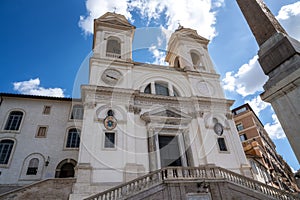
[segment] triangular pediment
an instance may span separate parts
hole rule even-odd
[[[156,116],[169,117],[180,118],[183,116],[170,110],[165,110],[157,113],[153,113],[152,116]]]
[[[154,110],[147,112],[143,113],[141,116],[142,119],[149,122],[150,121],[159,121],[166,122],[167,119],[179,121],[183,122],[184,121],[189,121],[193,118],[187,114],[180,111],[174,108],[170,107],[164,108],[164,107],[162,108],[154,109]]]
[[[147,113],[151,116],[171,117],[176,118],[189,118],[191,117],[187,114],[180,111],[176,109],[171,107],[166,107],[168,108],[161,108],[155,109],[151,111],[150,111]]]
[[[184,27],[181,28],[176,30],[175,33],[175,34],[179,34],[182,37],[195,39],[199,41],[200,42],[207,43],[208,45],[209,41],[209,40],[199,35],[198,34],[196,30],[189,28],[182,28]]]
[[[135,26],[131,25],[125,17],[124,15],[108,12],[107,13],[103,15],[97,19],[96,18],[96,22],[97,22],[113,25],[124,26],[129,27],[133,27]]]
[[[194,39],[197,39],[204,42],[208,42],[210,41],[205,38],[199,35],[193,34],[189,34],[186,36]]]

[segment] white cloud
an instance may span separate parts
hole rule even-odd
[[[14,87],[14,90],[20,92],[21,94],[38,95],[45,96],[64,97],[64,91],[60,88],[46,88],[40,87],[40,82],[39,78],[35,78],[37,79],[31,79],[28,81],[15,82],[13,83]]]
[[[245,103],[248,103],[251,107],[257,116],[259,116],[260,112],[265,109],[269,106],[270,106],[270,104],[265,102],[261,100],[260,96],[258,96],[250,100],[246,100]]]
[[[299,24],[300,18],[300,1],[299,1],[292,4],[286,5],[281,8],[277,16],[277,18],[288,33],[290,35],[295,38],[295,39],[300,40],[300,22]]]
[[[178,22],[185,27],[196,29],[201,36],[211,39],[217,34],[214,26],[216,22],[216,12],[211,10],[224,5],[224,0],[175,0],[177,1],[169,0],[121,0],[86,0],[86,6],[88,14],[87,16],[80,16],[79,26],[87,33],[93,33],[93,19],[98,18],[106,12],[109,11],[113,11],[116,7],[116,13],[123,14],[127,19],[132,20],[132,16],[130,11],[138,12],[142,18],[146,18],[148,22],[158,20],[162,16],[166,18],[166,29],[173,31],[178,27]]]
[[[231,72],[227,72],[224,79],[222,80],[223,82],[224,89],[232,92],[236,92],[244,97],[248,95],[254,94],[259,91],[263,91],[262,85],[267,81],[268,77],[264,73],[261,68],[260,64],[258,62],[258,56],[254,56],[247,64],[242,65],[239,69],[237,73]],[[300,0],[298,2],[284,6],[280,10],[277,16],[277,18],[284,27],[289,34],[296,39],[300,40]]]
[[[271,138],[272,139],[282,139],[286,137],[286,136],[277,117],[276,114],[272,114],[272,116],[273,122],[269,123],[267,123],[264,127],[267,132]]]
[[[146,0],[136,0],[132,1],[130,5],[131,9],[135,9],[139,10],[141,15],[149,20],[156,20],[163,14],[166,19],[166,29],[172,31],[176,30],[178,27],[178,23],[185,27],[191,28],[197,30],[200,35],[205,37],[211,39],[216,35],[216,31],[214,25],[216,22],[216,12],[212,11],[213,8],[222,6],[225,2],[222,0],[206,0],[202,1],[196,0],[175,0],[177,1],[169,0],[154,0],[150,1]]]
[[[166,65],[169,64],[165,62],[165,58],[166,54],[164,51],[160,51],[157,47],[158,46],[152,45],[148,50],[153,54],[153,58],[155,58],[154,62],[153,63],[153,64],[162,65]]]
[[[109,11],[112,12],[114,11],[119,14],[123,14],[127,19],[132,20],[132,17],[129,11],[127,10],[128,6],[128,0],[100,0],[102,1],[96,0],[87,0],[86,3],[86,7],[88,14],[87,16],[80,16],[79,26],[83,29],[86,34],[94,33],[93,32],[93,27],[94,19],[98,18],[104,14]]]
[[[224,79],[222,80],[224,89],[232,92],[235,91],[244,97],[248,95],[254,94],[259,91],[263,91],[262,85],[266,82],[268,78],[264,73],[261,68],[261,67],[258,62],[258,56],[254,56],[249,62],[249,63],[242,65],[239,69],[237,73],[231,72],[227,72]]]
[[[296,2],[292,4],[286,5],[281,8],[277,16],[278,19],[281,20],[285,20],[291,17],[292,16],[299,15],[300,13],[300,1]]]

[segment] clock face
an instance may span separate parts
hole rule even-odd
[[[118,71],[113,69],[106,69],[103,73],[101,77],[102,80],[106,83],[110,85],[116,85],[121,78],[122,76],[121,72]]]
[[[222,124],[218,123],[217,122],[214,126],[214,130],[217,135],[221,136],[223,133],[223,128]]]

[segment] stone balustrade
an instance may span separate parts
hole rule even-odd
[[[106,56],[112,58],[121,58],[121,54],[115,53],[106,52]]]
[[[240,186],[248,188],[269,196],[275,199],[284,200],[294,200],[299,199],[294,195],[282,190],[277,189],[262,183],[225,169],[224,168],[207,166],[203,166],[199,167],[169,167],[158,170],[121,185],[115,187],[100,193],[85,199],[87,200],[107,200],[124,199],[137,193],[151,188],[152,187],[168,181],[175,181],[200,180],[209,182],[216,180],[224,180]]]
[[[47,179],[33,183],[17,189],[4,193],[0,195],[0,200],[6,200],[33,199],[46,200],[50,199],[61,200],[67,200],[72,189],[72,187],[76,180],[75,178],[53,178],[51,179]]]

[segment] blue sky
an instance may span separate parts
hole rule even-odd
[[[166,38],[177,28],[179,23],[185,27],[196,29],[200,35],[210,39],[209,51],[217,72],[221,74],[221,79],[227,98],[236,100],[233,108],[248,102],[259,117],[277,146],[277,150],[294,170],[300,169],[299,164],[294,155],[275,115],[270,106],[260,100],[259,95],[262,91],[262,86],[267,79],[262,73],[256,58],[258,47],[250,30],[235,1],[231,0],[153,0],[149,1],[145,0],[62,0],[58,1],[42,0],[0,0],[0,18],[2,27],[0,33],[0,64],[1,68],[0,79],[0,92],[34,94],[55,96],[78,97],[80,83],[87,83],[88,57],[91,53],[92,43],[92,20],[109,11],[114,11],[123,14],[137,27],[133,47],[133,57],[135,61],[163,64],[164,52],[166,48]],[[292,0],[277,1],[265,0],[265,2],[290,35],[300,41],[300,1]]]

